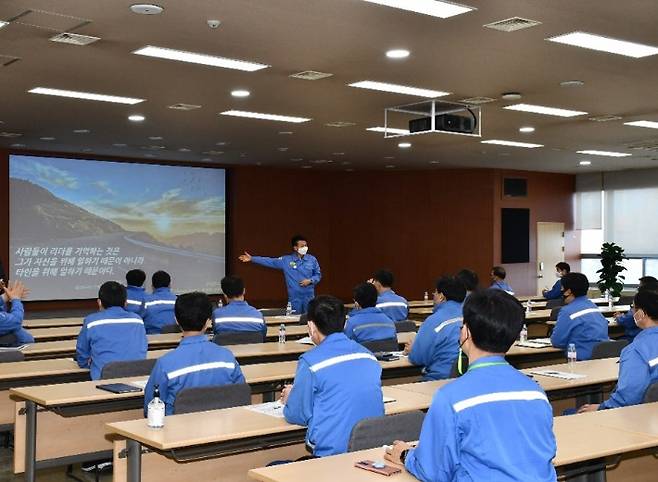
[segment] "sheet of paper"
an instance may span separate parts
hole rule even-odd
[[[259,404],[244,406],[243,408],[259,413],[270,416],[278,418],[284,418],[283,411],[284,406],[278,400],[273,402],[268,402]]]
[[[534,375],[545,376],[567,380],[572,380],[586,378],[586,375],[582,374],[573,373],[553,370],[544,369],[546,370],[534,370],[529,373]]]
[[[146,379],[142,380],[137,380],[131,381],[127,384],[141,388],[143,390],[144,390],[147,384],[148,380]]]
[[[537,338],[530,341],[543,344],[550,346],[552,346],[552,342],[551,342],[550,338]]]
[[[522,347],[539,349],[546,348],[552,346],[549,344],[539,343],[533,340],[531,341],[522,342],[518,342],[517,341],[516,346]]]
[[[390,403],[396,402],[396,399],[391,397],[383,396],[383,404]]]
[[[0,347],[0,351],[21,351],[27,347],[29,345],[19,345],[21,346],[13,347]]]
[[[299,339],[295,341],[297,343],[309,345],[315,345],[309,336],[306,336],[306,337]]]

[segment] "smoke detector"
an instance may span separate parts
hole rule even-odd
[[[541,25],[541,22],[533,20],[523,18],[519,17],[510,18],[483,25],[483,27],[508,33]]]
[[[164,9],[158,5],[152,4],[134,4],[130,6],[130,10],[134,13],[144,15],[157,15],[163,13]]]
[[[75,45],[80,46],[85,46],[97,42],[101,38],[97,37],[65,32],[52,36],[49,41],[60,43]]]
[[[310,71],[305,71],[290,75],[289,77],[298,79],[314,81],[326,78],[333,76],[333,74],[309,70]]]

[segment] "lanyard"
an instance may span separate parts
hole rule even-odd
[[[477,364],[469,366],[468,371],[474,370],[479,368],[483,368],[493,366],[503,365],[507,365],[510,363],[506,362],[484,362],[486,363]]]

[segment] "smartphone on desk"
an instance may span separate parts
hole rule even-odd
[[[364,460],[355,463],[355,467],[365,470],[373,472],[381,475],[390,476],[401,472],[401,469],[396,467],[391,466],[369,460]]]

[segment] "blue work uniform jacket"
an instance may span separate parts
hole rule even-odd
[[[503,281],[494,281],[489,288],[490,289],[496,289],[504,291],[510,294],[510,295],[514,295],[514,292],[512,288],[507,282]]]
[[[146,294],[145,297],[143,318],[147,334],[160,334],[162,331],[162,327],[176,323],[174,311],[175,306],[176,296],[169,288],[158,288],[151,294]]]
[[[450,300],[436,306],[433,314],[428,317],[422,324],[413,342],[409,357],[409,361],[415,365],[423,366],[423,381],[449,378],[453,364],[458,357],[460,329],[463,321],[462,314],[462,303]]]
[[[455,482],[489,481],[504,482],[556,482],[556,472],[551,462],[556,453],[556,441],[552,431],[553,421],[552,409],[544,392],[535,382],[506,363],[503,357],[492,356],[479,359],[470,366],[466,374],[441,388],[436,392],[423,424],[417,448],[409,451],[405,463],[406,469],[418,479],[424,482],[450,481]]]
[[[332,333],[318,346],[302,355],[299,360],[293,386],[284,409],[284,416],[289,423],[307,426],[306,443],[312,448],[314,456],[327,456],[346,452],[352,428],[361,420],[368,417],[384,416],[384,407],[381,386],[381,366],[372,353],[359,344],[349,339],[342,333]]]
[[[556,299],[560,299],[562,297],[561,280],[562,279],[558,279],[550,290],[548,290],[543,293],[543,297],[548,300]]]
[[[624,328],[624,338],[631,342],[635,339],[635,337],[642,331],[636,324],[633,317],[634,313],[632,309],[626,313],[620,316],[616,320],[617,324]]]
[[[155,386],[159,387],[160,397],[165,404],[165,415],[174,415],[174,405],[177,394],[183,389],[210,386],[245,383],[245,379],[237,361],[231,352],[227,349],[209,341],[205,335],[198,335],[183,338],[177,348],[158,359],[152,371],[145,388],[144,410],[146,415],[148,403],[152,400]]]
[[[566,350],[569,344],[575,343],[578,360],[590,360],[593,348],[598,343],[609,340],[608,331],[608,323],[597,306],[585,296],[575,298],[571,303],[561,307],[556,324],[551,337],[552,346]]]
[[[263,257],[259,256],[252,256],[252,262],[256,264],[274,269],[282,270],[285,278],[289,300],[295,313],[301,314],[307,311],[308,302],[315,297],[315,292],[314,288],[320,281],[322,277],[319,262],[313,255],[307,254],[301,258],[295,251],[293,253],[276,258]],[[299,282],[307,278],[313,283],[308,286],[304,287],[299,285]]]
[[[144,303],[146,294],[144,288],[130,285],[128,285],[126,289],[127,289],[127,295],[126,310],[137,314],[143,317],[144,309]]]
[[[109,362],[126,361],[145,359],[148,346],[144,324],[139,315],[127,311],[121,307],[112,307],[89,315],[84,320],[83,325],[77,339],[76,350],[76,361],[81,368],[89,368],[92,380],[100,379],[103,367]]]
[[[406,299],[398,295],[392,290],[388,290],[378,295],[376,307],[380,309],[390,318],[394,321],[399,321],[406,320],[408,316],[408,303]]]
[[[214,333],[243,331],[251,332],[256,331],[266,335],[267,329],[262,313],[258,310],[250,305],[245,301],[233,300],[227,305],[217,309],[213,313]]]
[[[642,403],[646,392],[649,386],[658,381],[658,327],[652,327],[643,330],[636,336],[634,341],[623,349],[621,353],[618,383],[616,388],[609,398],[600,405],[599,409],[614,408],[638,404]]]
[[[35,342],[33,336],[26,330],[22,326],[24,315],[24,308],[20,299],[14,299],[11,303],[11,307],[10,311],[6,311],[6,305],[1,296],[0,298],[0,336],[12,334],[16,337],[16,344],[21,345]]]
[[[375,307],[370,307],[352,310],[346,322],[344,332],[347,337],[359,343],[382,340],[393,339],[397,339],[397,331],[394,322],[385,314],[379,309]]]

